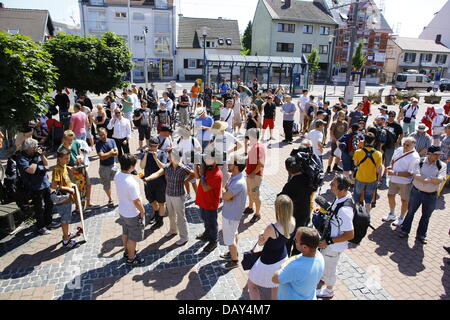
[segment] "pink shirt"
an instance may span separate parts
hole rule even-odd
[[[70,121],[73,125],[73,130],[74,134],[82,134],[86,133],[85,128],[87,119],[87,115],[83,112],[77,112],[73,114],[72,115]]]

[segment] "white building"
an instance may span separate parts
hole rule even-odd
[[[450,1],[447,1],[445,5],[441,9],[440,11],[436,13],[434,17],[428,25],[423,30],[419,37],[421,39],[426,39],[435,41],[441,43],[446,46],[450,48]]]
[[[81,30],[79,25],[76,26],[70,25],[63,23],[54,21],[53,23],[54,27],[55,34],[64,33],[75,35],[79,35],[81,34]]]
[[[203,31],[204,27],[207,33],[205,40],[206,50],[206,54],[215,55],[240,55],[241,45],[240,40],[238,20],[228,20],[220,18],[216,19],[196,18],[183,17],[180,13],[179,17],[177,51],[176,57],[177,73],[180,81],[191,80],[202,78],[204,53],[203,46],[204,41],[203,36]],[[217,74],[217,70],[211,69],[210,76]]]
[[[130,0],[130,10],[128,14],[128,0],[80,0],[80,6],[81,34],[100,36],[107,31],[111,31],[125,38],[128,42],[132,50],[134,66],[133,74],[135,82],[144,82],[144,61],[145,55],[144,42],[144,27],[148,27],[147,39],[146,41],[148,65],[148,77],[150,81],[157,80],[170,80],[174,78],[175,62],[175,41],[176,11],[172,0]],[[131,18],[131,39],[128,39],[129,29],[129,18]]]

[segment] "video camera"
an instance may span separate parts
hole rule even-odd
[[[330,231],[330,220],[332,216],[332,206],[325,198],[321,196],[317,196],[315,199],[316,204],[320,207],[316,209],[312,217],[312,222],[314,226],[320,234],[322,240],[326,238]]]
[[[292,161],[292,159],[288,159],[286,162],[286,169],[292,174],[299,173],[297,172],[305,173],[307,172],[308,164],[310,160],[313,155],[312,147],[300,147],[300,148],[292,150],[290,154],[290,156],[294,158],[295,160],[296,161]]]

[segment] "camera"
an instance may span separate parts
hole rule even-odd
[[[321,236],[321,240],[325,240],[331,231],[330,226],[330,220],[332,217],[332,212],[331,208],[332,206],[325,198],[321,196],[317,196],[315,200],[319,207],[316,211],[312,216],[312,222],[315,228],[317,229]]]

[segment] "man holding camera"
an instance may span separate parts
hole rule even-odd
[[[37,224],[38,233],[45,236],[51,232],[47,229],[53,228],[57,228],[61,225],[58,223],[52,223],[53,203],[51,199],[50,182],[47,175],[47,171],[48,161],[43,151],[38,146],[38,141],[28,137],[22,144],[22,150],[17,159],[17,167],[21,175],[25,187],[31,194],[32,202],[34,207]]]
[[[222,184],[222,172],[218,167],[214,159],[214,154],[205,156],[204,161],[201,165],[196,164],[195,173],[196,178],[200,180],[195,204],[199,206],[202,219],[204,222],[205,231],[195,238],[202,241],[210,241],[203,250],[205,252],[212,252],[217,247],[218,239],[218,228],[217,217],[220,200]]]
[[[354,238],[353,218],[354,214],[354,204],[351,196],[348,191],[353,182],[350,179],[341,173],[335,177],[331,183],[331,191],[337,197],[331,208],[333,214],[330,223],[330,227],[329,234],[321,236],[325,239],[319,242],[319,246],[325,262],[325,267],[321,282],[325,284],[326,288],[319,289],[317,293],[317,298],[326,298],[331,299],[334,295],[333,288],[336,282],[336,272],[337,266],[341,253],[348,248],[348,241]]]

